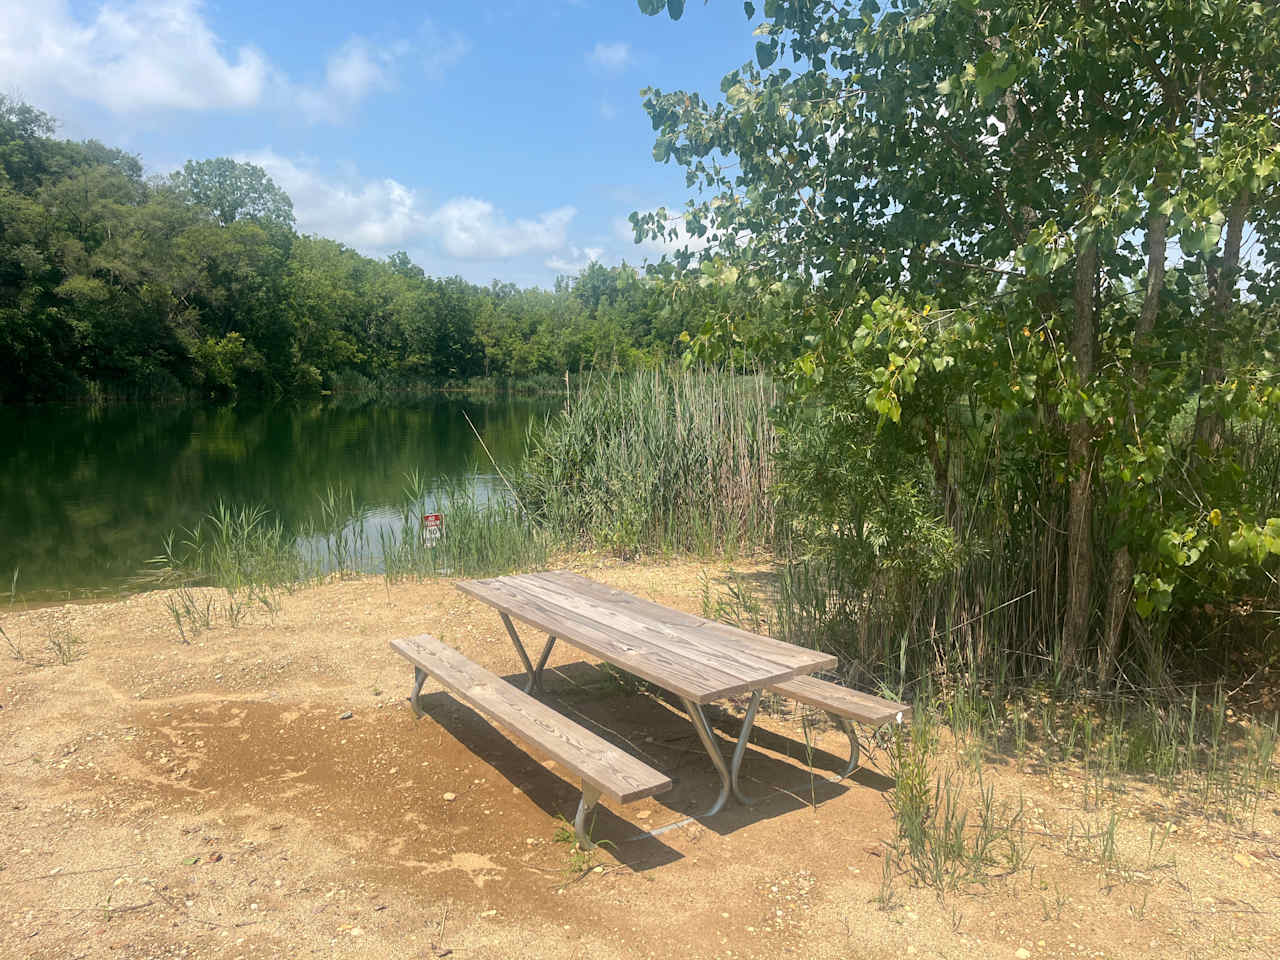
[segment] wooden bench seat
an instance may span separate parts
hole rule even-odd
[[[415,681],[410,701],[417,717],[424,715],[418,697],[428,674],[496,725],[576,773],[582,780],[582,796],[574,823],[579,844],[585,849],[593,846],[586,832],[585,818],[602,794],[621,805],[671,788],[671,779],[473,662],[429,634],[391,641],[391,647],[415,666]]]
[[[801,676],[772,684],[767,689],[800,702],[824,710],[845,730],[850,742],[850,761],[840,777],[847,777],[857,768],[860,757],[860,748],[853,726],[854,722],[877,727],[890,722],[900,723],[909,722],[911,718],[911,707],[858,691],[842,685],[810,676]]]

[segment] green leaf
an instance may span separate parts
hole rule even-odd
[[[762,69],[767,69],[776,60],[777,54],[777,41],[772,39],[769,43],[759,42],[756,43],[756,54],[758,63]]]
[[[671,20],[678,21],[683,14],[685,5],[685,0],[667,0],[666,6]]]

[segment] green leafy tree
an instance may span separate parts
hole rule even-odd
[[[980,516],[1005,511],[985,550],[1045,551],[1044,576],[1018,582],[1038,594],[1054,660],[1067,673],[1081,675],[1096,650],[1094,677],[1109,684],[1126,635],[1158,661],[1161,632],[1185,628],[1195,609],[1221,609],[1251,590],[1266,589],[1278,549],[1275,494],[1248,480],[1250,468],[1276,451],[1255,441],[1280,414],[1275,352],[1280,154],[1280,7],[1227,0],[1084,3],[1073,0],[867,0],[861,4],[772,0],[743,6],[758,35],[755,61],[725,75],[717,104],[685,92],[646,91],[658,161],[675,160],[706,194],[676,220],[663,211],[633,218],[639,236],[702,238],[706,252],[677,254],[678,264],[700,263],[694,282],[740,291],[735,306],[708,319],[695,341],[703,353],[723,354],[757,314],[773,321],[749,337],[750,347],[776,358],[807,431],[792,472],[822,494],[808,503],[826,529],[863,544],[870,528],[904,535],[892,517],[908,501],[924,517],[939,515],[960,547]],[[642,11],[680,17],[684,3],[640,0]]]
[[[171,185],[182,199],[208,211],[220,225],[226,226],[238,220],[250,219],[266,227],[292,229],[295,222],[292,203],[286,192],[276,185],[262,168],[253,164],[219,157],[200,161],[188,160],[182,169],[171,176]]]

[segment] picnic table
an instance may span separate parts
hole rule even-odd
[[[590,845],[583,828],[584,817],[603,792],[622,802],[669,789],[671,780],[542,704],[534,695],[543,693],[542,675],[556,641],[563,641],[678,696],[683,703],[693,726],[722,782],[719,796],[704,816],[718,814],[732,794],[742,803],[752,803],[739,786],[739,772],[763,692],[770,689],[825,709],[841,722],[849,736],[852,755],[846,775],[857,765],[858,745],[849,720],[878,724],[910,715],[908,707],[809,676],[837,665],[833,656],[663,606],[567,571],[554,571],[458,582],[456,588],[496,609],[527,672],[523,692],[487,672],[428,635],[395,641],[391,645],[415,664],[414,709],[428,673],[492,719],[533,743],[583,776],[583,795],[575,822],[580,842]],[[731,760],[726,763],[703,709],[707,703],[749,693],[750,699]],[[548,637],[534,663],[512,620],[546,632]]]

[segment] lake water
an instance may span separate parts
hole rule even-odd
[[[461,478],[487,494],[501,485],[463,414],[468,413],[500,467],[515,464],[523,450],[527,426],[555,408],[555,401],[508,398],[493,400],[437,398],[415,402],[220,407],[142,406],[0,408],[0,595],[7,599],[15,570],[17,600],[64,600],[115,593],[136,583],[170,531],[194,525],[222,500],[231,505],[260,504],[274,511],[291,530],[316,511],[319,499],[330,486],[352,490],[357,503],[387,517],[403,503],[407,473],[416,469],[426,483]]]

